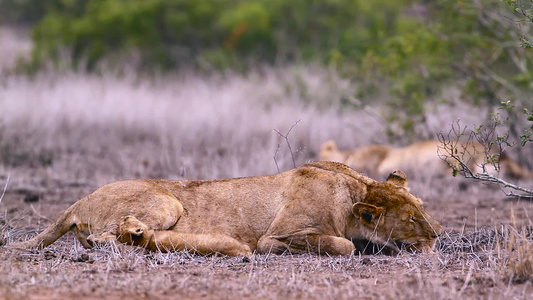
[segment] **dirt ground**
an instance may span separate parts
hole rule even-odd
[[[298,299],[302,298],[319,299],[450,299],[459,297],[477,299],[529,299],[533,292],[533,282],[526,280],[521,282],[511,281],[507,276],[493,233],[504,224],[509,224],[512,212],[519,224],[531,223],[530,214],[533,210],[533,202],[507,199],[494,187],[471,184],[466,190],[461,190],[457,184],[448,180],[440,192],[444,197],[440,198],[438,189],[425,198],[426,210],[444,225],[445,230],[436,254],[402,254],[398,256],[370,255],[347,257],[333,257],[310,255],[257,255],[249,261],[225,257],[202,257],[181,253],[162,254],[137,251],[119,251],[111,246],[104,246],[94,249],[83,249],[73,234],[68,234],[55,244],[43,250],[30,252],[0,248],[1,266],[0,299],[123,299],[163,299],[172,298],[195,299],[277,298]],[[7,240],[25,239],[42,229],[77,199],[92,191],[96,187],[74,182],[48,181],[40,185],[7,189],[1,203],[3,214],[1,220]],[[411,182],[414,195],[435,182]],[[41,170],[25,170],[33,175],[27,182],[39,182]],[[455,184],[452,193],[449,186]]]

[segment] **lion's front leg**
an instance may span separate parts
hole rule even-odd
[[[355,248],[354,244],[345,238],[327,235],[313,234],[306,234],[298,235],[294,235],[281,237],[271,236],[264,236],[260,238],[257,247],[257,252],[261,254],[272,253],[277,254],[281,254],[286,251],[293,253],[313,253],[335,255],[351,255]]]
[[[290,251],[290,248],[288,244],[275,238],[267,236],[262,236],[259,240],[257,246],[257,253],[262,254],[267,254],[271,253],[276,254],[282,254],[285,252]]]
[[[352,254],[355,249],[355,245],[351,241],[346,238],[326,235],[312,235],[308,237],[308,241],[312,246],[316,253],[323,254],[337,255],[341,255],[348,256]]]

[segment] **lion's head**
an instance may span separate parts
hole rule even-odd
[[[339,150],[334,140],[330,140],[326,142],[325,142],[321,145],[320,154],[320,160],[325,161],[330,161],[341,162],[343,163],[346,159],[345,154],[344,154],[340,151]]]
[[[409,193],[406,176],[404,172],[397,170],[390,174],[386,182],[376,181],[367,186],[367,192],[363,201],[358,202],[353,205],[353,213],[360,222],[359,232],[364,238],[373,243],[385,246],[395,251],[401,250],[431,252],[437,238],[442,232],[442,226],[428,214],[424,210],[421,200]]]

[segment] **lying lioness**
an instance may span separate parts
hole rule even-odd
[[[457,161],[449,157],[447,163],[438,156],[440,155],[450,156],[446,151],[452,151],[438,148],[443,146],[439,140],[428,140],[415,143],[405,147],[396,148],[383,145],[367,145],[348,150],[339,150],[334,141],[327,141],[322,144],[320,152],[320,160],[344,163],[358,171],[370,176],[381,177],[387,176],[390,172],[396,169],[401,169],[426,176],[429,171],[441,175],[452,175],[450,164],[458,166]],[[480,167],[488,158],[484,146],[477,142],[457,142],[455,149],[468,165],[469,169],[476,173],[482,172]],[[516,178],[526,178],[533,179],[533,173],[519,165],[505,153],[499,153],[493,148],[489,154],[498,156],[502,174],[507,177]],[[492,172],[492,168],[487,168]]]
[[[397,250],[404,248],[412,252],[417,250],[431,252],[436,238],[442,231],[442,226],[424,211],[421,200],[409,193],[405,174],[400,171],[394,171],[386,182],[375,181],[356,172],[343,164],[331,162],[314,162],[277,175],[221,180],[193,180],[175,181],[150,179],[121,181],[103,186],[71,206],[54,222],[40,234],[27,241],[7,245],[16,248],[34,248],[48,246],[70,230],[74,230],[81,243],[88,248],[97,243],[115,241],[144,247],[153,251],[166,251],[183,250],[201,254],[219,254],[235,256],[251,256],[252,252],[281,254],[286,251],[293,253],[327,253],[333,255],[349,255],[356,249],[352,240],[365,240]]]

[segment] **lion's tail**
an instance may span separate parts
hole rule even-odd
[[[523,167],[508,156],[503,153],[502,154],[500,158],[500,163],[504,169],[503,170],[508,177],[519,179],[533,179],[533,172]]]
[[[75,226],[75,221],[74,221],[71,213],[72,209],[72,205],[71,207],[61,214],[53,223],[48,226],[45,230],[34,237],[26,241],[13,243],[6,245],[10,248],[25,249],[40,249],[46,247],[54,242],[70,230]]]

